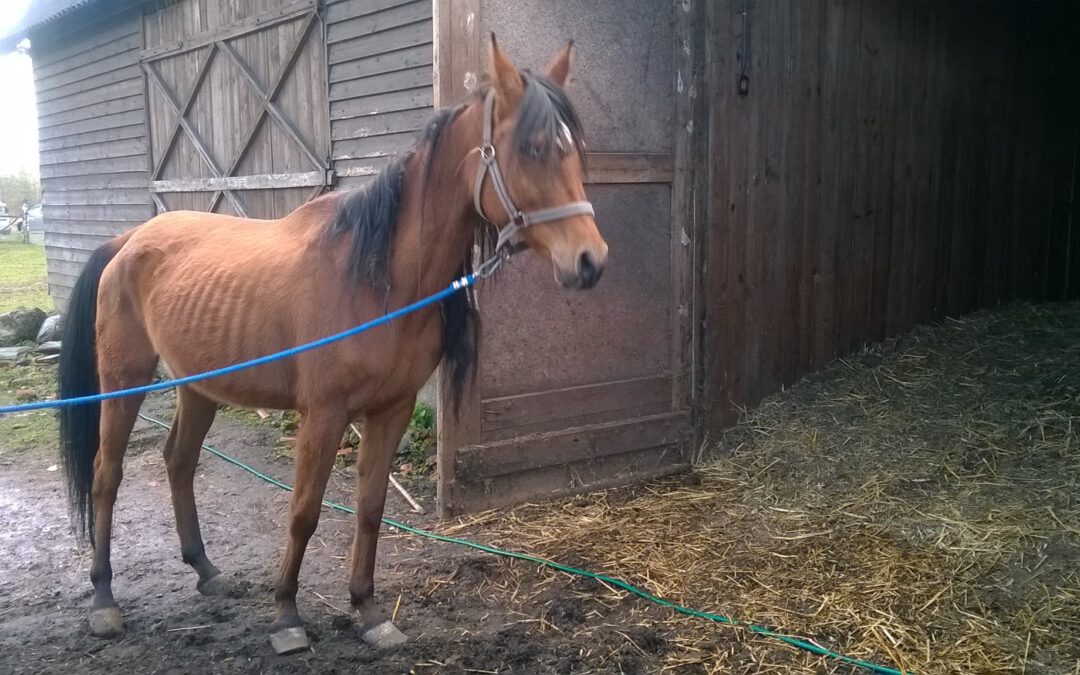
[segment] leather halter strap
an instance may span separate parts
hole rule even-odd
[[[579,215],[595,216],[592,204],[587,201],[577,201],[553,207],[531,211],[523,212],[516,207],[504,180],[496,158],[496,152],[492,141],[494,120],[493,115],[495,96],[494,90],[489,90],[484,101],[483,144],[479,147],[480,159],[475,185],[474,203],[477,213],[488,222],[495,222],[484,213],[481,198],[483,185],[486,177],[490,176],[493,187],[500,202],[507,214],[509,221],[499,229],[499,235],[496,247],[497,251],[502,249],[513,241],[521,230],[532,225],[560,220]]]

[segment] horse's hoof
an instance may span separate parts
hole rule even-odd
[[[219,574],[207,580],[200,580],[197,584],[197,591],[201,594],[208,597],[222,597],[237,598],[242,597],[245,593],[246,589],[243,584],[228,580],[221,574]]]
[[[408,636],[395,627],[391,621],[387,620],[368,630],[362,633],[362,640],[373,647],[379,649],[383,649],[398,646],[408,641]]]
[[[228,591],[226,584],[223,580],[220,574],[209,579],[205,580],[200,579],[197,583],[197,591],[201,594],[209,597],[226,595]]]
[[[97,637],[110,638],[118,636],[122,634],[124,629],[123,624],[123,619],[119,608],[115,606],[91,609],[89,616],[89,629],[91,634]]]
[[[310,645],[309,639],[304,628],[297,626],[282,629],[271,634],[270,639],[271,644],[276,654],[281,655],[290,654],[309,649]]]

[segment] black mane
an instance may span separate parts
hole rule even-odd
[[[337,210],[327,229],[327,234],[333,241],[346,234],[351,235],[348,269],[355,283],[367,283],[385,298],[389,291],[389,264],[397,213],[402,193],[402,180],[408,163],[418,150],[427,145],[429,149],[425,163],[425,186],[427,181],[427,168],[446,127],[460,113],[461,107],[438,110],[417,137],[412,147],[386,167],[369,185],[346,192],[339,202]]]
[[[367,283],[386,300],[390,289],[389,266],[398,210],[402,194],[402,180],[408,163],[418,151],[426,148],[424,163],[423,190],[427,189],[432,159],[446,130],[468,104],[437,110],[417,137],[412,147],[388,166],[367,186],[347,192],[339,201],[337,211],[327,226],[327,237],[334,241],[349,235],[349,273],[355,283]],[[560,134],[560,125],[565,124],[584,167],[585,148],[580,120],[564,91],[544,76],[524,71],[521,75],[525,84],[512,142],[520,149],[524,141],[541,141],[549,151]],[[476,297],[472,287],[444,298],[441,304],[443,323],[443,367],[448,368],[456,413],[466,384],[475,372],[479,345],[480,323]],[[457,273],[458,277],[474,272],[478,255],[483,260],[493,255],[496,237],[492,227],[477,214],[474,243]],[[477,90],[470,102],[486,95],[490,85],[484,85]]]

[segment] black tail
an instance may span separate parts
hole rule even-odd
[[[94,251],[77,281],[70,296],[65,321],[59,361],[59,394],[62,399],[96,394],[100,392],[96,360],[96,329],[97,299],[100,279],[104,270],[120,249],[116,242],[111,242]],[[60,425],[61,455],[66,475],[71,513],[80,537],[88,536],[93,545],[93,506],[91,496],[94,461],[99,442],[100,404],[94,403],[62,408],[59,414]]]

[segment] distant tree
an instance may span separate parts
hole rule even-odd
[[[22,206],[24,202],[31,206],[38,204],[41,199],[41,187],[39,177],[24,171],[16,174],[6,175],[0,175],[0,198],[7,206],[8,213],[21,215]]]

